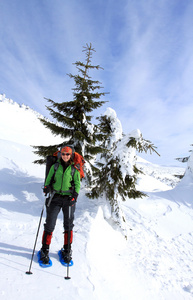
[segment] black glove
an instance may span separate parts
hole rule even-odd
[[[48,185],[49,186],[45,186],[43,189],[44,194],[45,192],[45,197],[49,192],[50,194],[52,190],[50,186]]]
[[[70,196],[69,197],[69,205],[72,206],[77,202],[78,194],[79,193],[73,192],[74,193]]]

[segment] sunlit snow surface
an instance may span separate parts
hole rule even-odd
[[[130,199],[123,203],[124,213],[126,217],[127,240],[119,229],[111,222],[109,208],[104,199],[90,200],[85,197],[84,182],[78,199],[74,231],[73,254],[74,266],[70,268],[71,280],[65,281],[66,269],[58,261],[57,253],[63,244],[62,214],[59,215],[51,246],[50,254],[53,264],[51,268],[43,269],[38,266],[36,254],[32,266],[32,275],[25,274],[29,267],[40,215],[44,202],[44,196],[41,189],[44,178],[44,167],[32,164],[36,158],[30,145],[48,144],[56,141],[38,120],[36,113],[25,107],[21,107],[7,100],[2,96],[0,103],[0,266],[0,298],[8,300],[12,299],[29,300],[40,299],[53,300],[57,299],[88,300],[102,299],[109,300],[172,300],[193,299],[193,212],[192,208],[193,188],[193,178],[190,164],[185,176],[180,182],[178,176],[184,173],[184,168],[166,167],[154,165],[138,157],[138,166],[143,172],[138,181],[138,189],[147,193],[148,197],[134,200]],[[41,238],[45,216],[44,214],[37,245],[36,252],[41,248]]]

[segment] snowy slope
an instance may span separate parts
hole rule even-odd
[[[158,300],[162,299],[171,300],[193,299],[193,262],[192,258],[193,240],[193,213],[192,209],[193,181],[191,172],[187,172],[181,183],[175,175],[181,175],[185,172],[183,168],[163,167],[151,164],[138,158],[138,166],[145,172],[140,177],[138,184],[140,189],[147,192],[149,197],[135,200],[128,199],[124,204],[124,211],[127,221],[127,240],[111,221],[109,215],[108,207],[103,199],[95,200],[88,200],[85,196],[85,190],[83,186],[78,200],[74,232],[73,253],[74,265],[70,270],[71,281],[63,280],[67,270],[58,263],[57,252],[63,244],[62,214],[59,215],[52,242],[50,254],[53,262],[52,268],[46,269],[40,268],[35,255],[32,267],[33,276],[25,274],[29,267],[40,215],[44,201],[44,197],[41,191],[44,175],[44,167],[33,165],[34,155],[30,144],[43,144],[55,142],[38,120],[35,112],[7,101],[5,97],[0,103],[0,227],[1,234],[0,245],[0,297],[4,300],[17,299],[24,300],[40,299],[53,300],[57,299],[88,300],[92,299],[119,300]],[[36,251],[41,247],[41,237],[44,219],[41,226]],[[3,116],[12,114],[11,123]],[[23,130],[24,123],[27,130]]]

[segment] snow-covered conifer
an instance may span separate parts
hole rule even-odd
[[[87,195],[93,198],[103,196],[109,201],[111,206],[113,219],[120,224],[124,223],[124,218],[121,207],[121,200],[125,200],[128,198],[136,198],[144,196],[144,194],[136,189],[137,174],[140,172],[136,166],[136,151],[140,152],[150,150],[155,151],[155,148],[151,142],[144,140],[139,129],[135,130],[125,136],[122,131],[122,126],[120,121],[117,117],[116,113],[112,108],[108,108],[103,116],[99,118],[100,123],[99,125],[100,131],[104,134],[100,145],[105,148],[106,152],[98,156],[97,162],[98,170],[95,172],[91,190],[91,192]]]

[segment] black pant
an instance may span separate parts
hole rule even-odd
[[[51,202],[49,207],[46,207],[46,221],[44,225],[44,230],[47,232],[51,233],[54,231],[57,219],[57,217],[61,209],[62,209],[63,213],[63,221],[64,231],[70,231],[73,229],[74,225],[73,223],[74,219],[75,207],[75,203],[74,205],[70,207],[70,210],[71,212],[69,217],[69,204],[68,196],[62,196],[58,194],[59,195],[56,194],[53,198]]]

